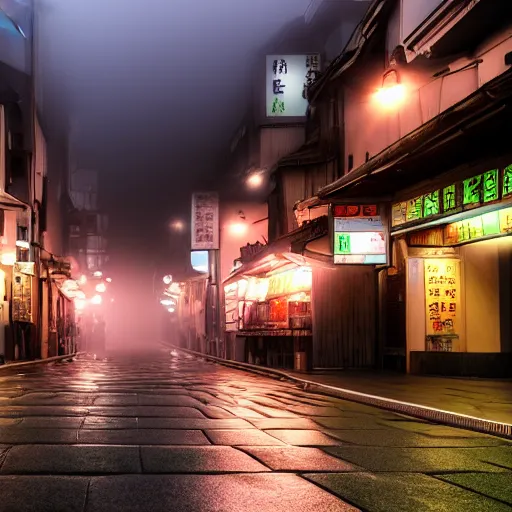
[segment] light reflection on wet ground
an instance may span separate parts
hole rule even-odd
[[[171,511],[331,511],[360,509],[375,511],[465,510],[510,510],[512,506],[512,443],[496,438],[415,420],[346,401],[306,392],[294,385],[249,374],[153,348],[143,353],[113,354],[105,360],[83,357],[76,361],[0,372],[0,510]]]

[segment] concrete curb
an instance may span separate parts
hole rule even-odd
[[[0,366],[0,372],[3,370],[21,368],[27,367],[44,364],[48,364],[74,358],[75,357],[84,353],[85,352],[77,352],[72,354],[60,356],[56,356],[44,359],[40,359],[32,361],[27,361],[11,363],[7,363]]]
[[[269,377],[292,382],[299,385],[305,390],[371,406],[425,420],[432,421],[437,423],[492,435],[512,440],[512,424],[497,422],[434,408],[364,393],[319,383],[295,376],[281,370],[256,366],[251,364],[232,361],[200,353],[165,343],[166,346],[198,358],[209,360],[228,367]]]

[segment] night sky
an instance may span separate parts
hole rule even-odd
[[[215,185],[222,170],[221,162],[232,135],[244,116],[252,69],[262,48],[292,21],[303,16],[310,0],[259,0],[255,1],[211,0],[56,0],[40,0],[39,65],[42,74],[43,110],[47,123],[57,123],[69,117],[76,141],[73,145],[80,167],[98,169],[101,177],[101,199],[111,218],[111,250],[114,261],[136,264],[150,260],[160,263],[187,256],[189,241],[187,237],[173,238],[168,228],[169,221],[178,215],[188,221],[190,194],[194,188],[204,189]]]

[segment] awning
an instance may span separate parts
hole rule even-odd
[[[7,210],[25,210],[30,208],[29,205],[21,201],[15,197],[0,189],[0,208]]]
[[[295,167],[320,164],[325,163],[335,158],[335,155],[328,152],[322,149],[316,140],[314,143],[309,142],[303,145],[296,151],[281,158],[272,170],[274,173],[278,168],[291,167]]]
[[[228,284],[244,276],[260,276],[277,270],[282,271],[299,266],[308,265],[313,266],[317,265],[323,267],[330,264],[322,257],[315,258],[314,253],[309,254],[305,254],[305,247],[314,240],[324,237],[328,234],[328,221],[327,217],[321,217],[308,223],[306,223],[300,228],[282,237],[271,243],[252,260],[243,264],[235,270],[224,280],[223,284]]]
[[[304,200],[297,204],[296,208],[301,210],[319,205],[341,192],[346,196],[357,197],[385,198],[399,190],[428,179],[432,179],[449,170],[468,162],[496,155],[507,142],[512,105],[512,69],[483,86],[470,96],[402,138],[362,165],[319,191],[316,197]]]

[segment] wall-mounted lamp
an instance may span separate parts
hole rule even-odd
[[[398,107],[405,100],[406,94],[406,87],[401,82],[397,69],[389,69],[383,76],[382,87],[377,90],[374,95],[374,98],[383,109],[392,109]]]

